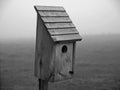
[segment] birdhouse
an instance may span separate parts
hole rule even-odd
[[[43,80],[47,80],[46,79],[52,82],[59,81],[72,78],[72,77],[74,73],[74,67],[75,55],[76,41],[81,41],[82,39],[79,34],[71,20],[63,7],[53,6],[35,6],[35,9],[37,13],[37,26],[36,37],[36,41],[35,60],[35,76]]]

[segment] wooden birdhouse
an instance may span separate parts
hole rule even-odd
[[[35,76],[43,80],[48,80],[54,82],[54,81],[58,81],[68,79],[72,77],[74,72],[74,68],[75,52],[76,41],[81,41],[82,39],[79,34],[71,20],[63,7],[51,6],[35,6],[35,10],[37,11],[37,25],[36,38],[36,42],[35,61]]]

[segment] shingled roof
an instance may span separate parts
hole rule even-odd
[[[35,6],[35,8],[37,12],[40,16],[45,26],[52,38],[54,42],[59,41],[77,41],[81,40],[81,37],[75,27],[68,15],[63,7],[57,6]]]

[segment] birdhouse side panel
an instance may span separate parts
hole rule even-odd
[[[76,56],[75,58],[76,52],[76,42],[74,42],[73,45],[73,51],[72,64],[72,70],[74,73],[75,62]]]
[[[37,28],[36,41],[36,51],[35,55],[36,53],[35,58],[35,76],[39,78],[44,79],[48,78],[51,72],[50,73],[51,69],[50,62],[52,58],[52,54],[51,56],[52,52],[53,44],[52,40],[47,31],[39,15],[38,16]]]
[[[43,30],[43,34],[42,45],[42,49],[41,47],[42,51],[41,64],[41,71],[40,69],[41,73],[41,79],[45,80],[43,79],[49,79],[53,71],[53,52],[54,44],[50,36],[49,37],[49,33],[45,30]]]
[[[40,16],[37,14],[37,21],[36,34],[36,41],[35,54],[35,62],[34,69],[34,73],[36,77],[40,77],[40,60],[42,53],[41,49],[42,51],[41,47],[42,43],[42,40],[43,32],[42,32],[44,28],[42,23],[41,22]]]

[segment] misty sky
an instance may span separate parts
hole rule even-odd
[[[33,6],[35,5],[39,5],[58,6],[63,6],[66,10],[73,22],[78,30],[80,34],[105,34],[120,33],[120,0],[0,0],[0,39],[15,38],[24,38],[35,37],[36,33],[36,13]]]

